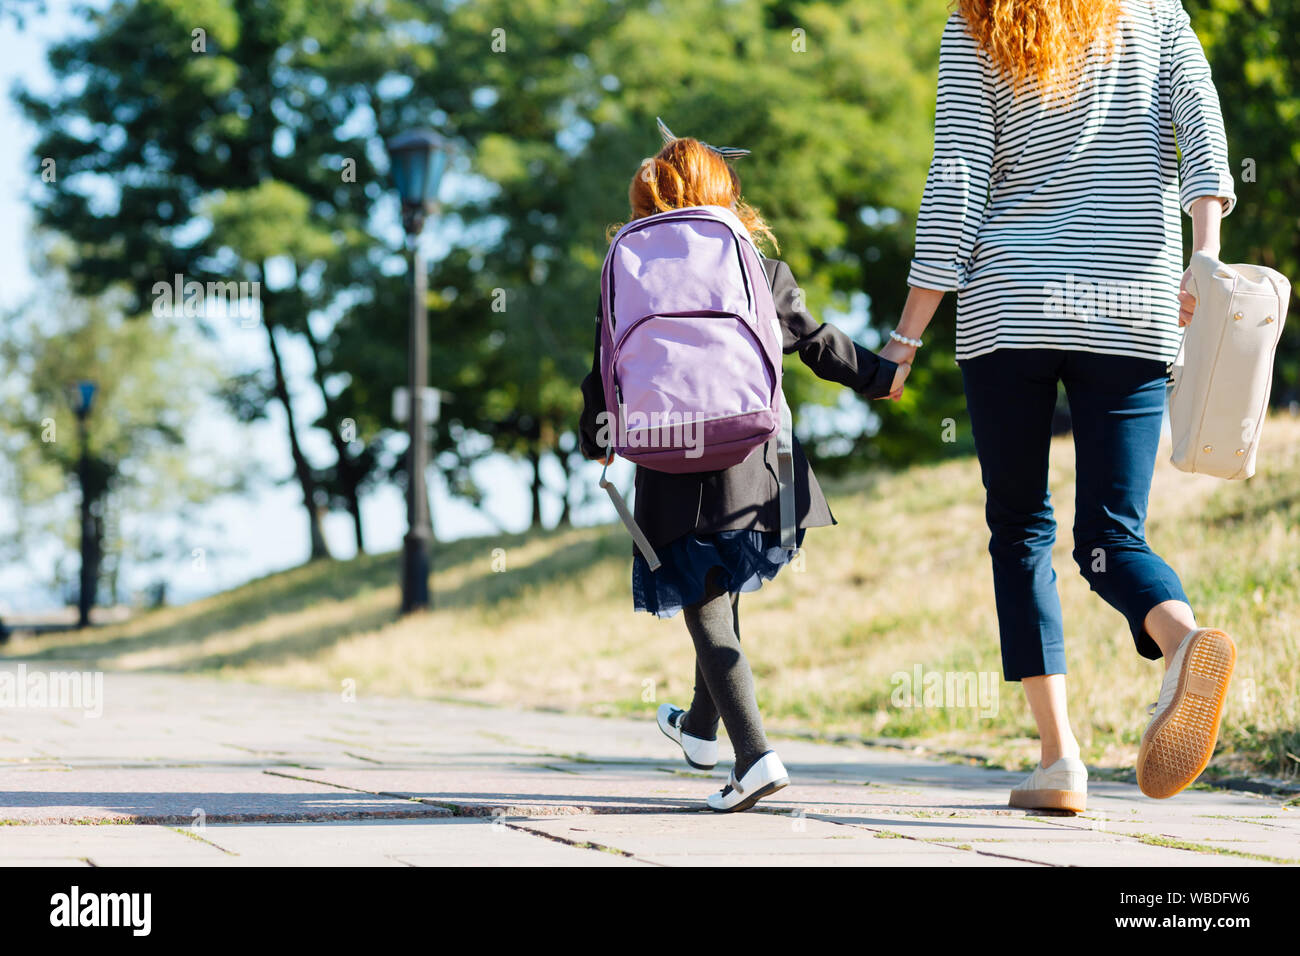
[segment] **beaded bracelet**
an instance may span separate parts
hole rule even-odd
[[[916,348],[920,348],[923,344],[922,340],[918,338],[910,338],[902,335],[895,330],[891,330],[889,334],[890,338],[905,345]]]

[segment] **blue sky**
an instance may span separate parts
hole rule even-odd
[[[207,556],[200,571],[189,558],[129,569],[126,590],[138,589],[159,578],[167,580],[173,601],[229,587],[255,576],[300,564],[307,556],[306,518],[297,486],[279,481],[292,473],[281,409],[275,404],[269,421],[253,426],[237,426],[214,405],[195,423],[193,442],[217,456],[254,456],[254,471],[262,477],[249,496],[212,502],[185,531],[185,547],[203,548]],[[38,91],[51,85],[43,57],[49,44],[82,27],[69,0],[49,0],[45,16],[29,18],[22,32],[10,21],[0,25],[0,223],[0,307],[13,307],[35,291],[27,257],[31,217],[26,200],[38,179],[31,153],[36,134],[13,105],[8,94],[19,80]],[[26,555],[23,563],[0,566],[0,612],[50,607],[58,600],[46,587],[60,550],[52,546]],[[527,467],[500,457],[484,463],[479,473],[488,492],[487,510],[508,530],[522,530],[528,522]],[[397,550],[405,529],[405,510],[399,489],[385,486],[362,502],[369,551]],[[234,319],[218,328],[217,359],[228,368],[266,367],[269,360],[262,328],[242,329]],[[440,483],[432,481],[433,513],[437,535],[444,539],[494,532],[495,526],[474,509],[447,496]],[[305,344],[281,340],[298,420],[311,421],[320,413],[320,398],[309,382],[310,361]],[[334,555],[345,558],[354,553],[350,517],[332,513],[324,527]],[[327,437],[315,429],[302,435],[307,454],[322,467],[333,460]],[[431,228],[426,236],[426,251],[433,261],[445,247],[445,238]],[[0,530],[12,523],[12,504],[0,499]],[[548,498],[543,507],[548,524],[558,514],[559,502]],[[586,513],[592,519],[609,517],[599,504]],[[617,472],[626,481],[628,468],[621,462]],[[455,190],[455,177],[450,175],[445,188]]]

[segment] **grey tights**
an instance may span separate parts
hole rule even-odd
[[[683,730],[695,737],[714,740],[720,717],[735,750],[735,774],[739,778],[769,749],[756,701],[752,673],[739,642],[738,594],[730,595],[722,588],[720,569],[714,568],[707,577],[705,594],[699,602],[684,609],[683,614],[696,649],[694,699],[683,721]]]

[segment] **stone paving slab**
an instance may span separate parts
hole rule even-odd
[[[1130,840],[1114,839],[1098,841],[1060,842],[1055,841],[1011,842],[991,844],[974,843],[971,848],[976,852],[987,852],[1048,865],[1077,866],[1158,867],[1162,868],[1197,867],[1272,866],[1276,864],[1238,857],[1202,853],[1169,847],[1149,845]]]
[[[459,818],[454,820],[378,821],[321,824],[211,825],[203,831],[204,838],[228,853],[231,865],[338,865],[340,860],[361,865],[377,860],[415,866],[471,865],[479,866],[636,866],[639,862],[618,854],[599,852],[536,836],[515,827],[513,821]]]
[[[706,810],[688,814],[658,815],[606,815],[526,820],[521,826],[573,842],[590,842],[630,853],[637,859],[664,865],[716,865],[724,859],[728,865],[933,865],[1000,866],[1025,865],[1017,861],[961,852],[953,848],[885,837],[869,831],[825,821],[766,812],[743,815],[718,815]]]
[[[91,868],[92,864],[86,861],[57,857],[36,857],[11,860],[0,856],[0,868],[57,868],[80,867]]]
[[[175,675],[105,674],[102,717],[70,709],[0,709],[0,825],[0,840],[0,863],[94,860],[98,865],[157,863],[227,866],[274,864],[424,865],[437,863],[634,865],[767,864],[966,865],[1257,865],[1300,858],[1300,810],[1270,796],[1193,789],[1169,801],[1148,801],[1129,783],[1093,780],[1088,813],[1077,817],[1007,808],[1007,790],[1021,775],[925,757],[899,749],[772,738],[792,774],[792,785],[749,814],[729,816],[701,812],[704,798],[726,781],[727,763],[706,775],[689,770],[651,720],[600,719],[413,699],[359,699]],[[204,842],[150,822],[173,822],[187,830],[196,807],[205,812]],[[135,826],[60,827],[71,820]]]
[[[383,793],[455,808],[458,812],[489,814],[496,809],[512,816],[567,815],[578,813],[633,813],[698,810],[706,796],[722,786],[722,777],[715,782],[685,779],[657,770],[611,772],[603,776],[596,787],[589,776],[543,768],[535,769],[494,768],[488,770],[456,767],[433,770],[414,770],[382,768],[359,770],[294,770],[304,778],[368,793]]]
[[[536,836],[511,825],[482,820],[444,819],[295,824],[214,824],[199,828],[148,825],[94,826],[60,824],[8,828],[4,834],[0,865],[17,866],[331,866],[431,866],[462,865],[485,866],[632,866],[647,865],[622,854],[600,853]],[[50,856],[50,846],[56,843],[63,856]]]
[[[224,854],[220,850],[173,827],[154,825],[99,825],[51,824],[42,826],[8,826],[0,836],[0,864],[12,866],[45,865],[111,865],[111,861],[124,859],[165,861],[167,865],[217,865]],[[56,847],[60,856],[53,856],[50,851]]]
[[[433,816],[448,812],[429,805],[412,805],[410,801],[342,791],[336,788],[263,772],[192,769],[77,769],[62,772],[0,771],[0,820],[21,823],[128,822],[189,824],[200,815],[208,821],[231,820],[337,819],[367,815]]]
[[[1192,816],[1182,820],[1137,820],[1097,818],[1093,821],[1099,833],[1112,837],[1135,838],[1148,841],[1172,841],[1213,849],[1228,855],[1268,857],[1273,862],[1295,864],[1300,863],[1300,835],[1290,829],[1281,827],[1272,828],[1241,822],[1226,826],[1220,821],[1199,819]]]

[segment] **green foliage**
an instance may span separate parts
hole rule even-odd
[[[461,429],[489,435],[496,449],[532,458],[551,453],[568,462],[579,405],[576,383],[589,368],[598,282],[607,226],[627,219],[627,186],[639,160],[660,147],[653,117],[661,114],[678,133],[749,147],[754,153],[738,162],[747,197],[766,214],[814,312],[832,318],[866,302],[876,328],[892,327],[907,290],[902,280],[911,251],[912,221],[928,165],[938,39],[946,11],[897,1],[805,4],[679,0],[655,4],[577,0],[557,5],[543,0],[483,0],[441,11],[428,69],[411,71],[411,101],[432,103],[447,132],[465,145],[476,173],[492,185],[449,208],[470,236],[463,253],[437,265],[431,287],[454,288],[455,296],[431,297],[434,348],[455,360],[431,380],[452,391],[441,448]],[[941,346],[924,352],[915,380],[929,385],[924,397],[874,412],[909,423],[886,440],[855,437],[856,454],[900,461],[944,451],[938,422],[960,410],[960,387],[950,350]],[[834,403],[841,395],[791,360],[789,390],[794,404]],[[341,368],[359,372],[363,352],[343,350]],[[477,338],[456,343],[457,330],[469,326]],[[366,309],[342,324],[373,322]],[[858,432],[875,418],[860,411]]]
[[[476,180],[452,196],[438,221],[453,247],[430,270],[431,383],[449,393],[434,438],[438,464],[456,493],[481,501],[468,468],[492,451],[576,465],[577,382],[589,366],[599,270],[608,226],[627,219],[627,185],[641,158],[657,150],[656,114],[679,133],[752,149],[737,165],[747,198],[765,213],[815,315],[845,324],[866,344],[893,325],[903,304],[914,223],[930,155],[938,44],[947,6],[892,0],[563,0],[487,0],[439,5],[399,0],[374,8],[340,0],[117,0],[92,17],[92,32],[54,47],[50,58],[60,89],[48,99],[20,91],[18,100],[42,133],[34,155],[56,159],[58,179],[37,197],[38,220],[74,239],[76,288],[93,294],[123,282],[143,304],[155,282],[179,272],[194,280],[265,279],[268,262],[287,264],[292,283],[263,298],[266,319],[309,343],[326,412],[315,424],[336,436],[340,420],[356,422],[357,443],[335,443],[338,461],[312,470],[335,502],[403,466],[383,441],[392,433],[391,388],[406,379],[407,295],[393,240],[379,236],[375,212],[387,189],[376,165],[385,137],[414,125],[436,125],[460,147],[457,171]],[[1300,276],[1298,142],[1300,0],[1192,0],[1189,6],[1215,69],[1235,161],[1254,160],[1255,183],[1238,174],[1240,207],[1225,229],[1225,256],[1260,261]],[[833,428],[842,440],[809,443],[810,454],[831,471],[870,461],[903,463],[969,448],[949,300],[932,326],[903,400],[856,407],[791,359],[787,389],[797,407],[842,403]],[[222,389],[245,419],[261,415],[278,385],[274,375],[248,371]],[[1276,401],[1300,396],[1300,330],[1292,322],[1279,363]],[[327,319],[328,334],[315,335],[307,316]],[[947,421],[958,422],[955,444],[944,440]]]
[[[328,258],[334,250],[334,241],[330,234],[312,220],[309,197],[291,186],[275,180],[267,180],[250,189],[226,191],[202,204],[202,209],[211,223],[214,244],[232,251],[241,261],[261,263],[283,255],[297,262],[312,262]]]
[[[385,192],[372,161],[376,132],[364,123],[375,81],[386,71],[373,40],[387,29],[379,15],[345,0],[117,0],[90,16],[91,31],[54,46],[48,55],[57,91],[47,98],[20,89],[16,98],[41,133],[33,154],[54,160],[55,176],[36,197],[37,222],[71,239],[76,292],[92,295],[121,286],[132,296],[128,311],[145,309],[155,284],[181,273],[188,282],[258,281],[273,367],[269,375],[244,375],[225,389],[243,418],[257,417],[272,397],[284,404],[295,468],[310,518],[313,556],[326,554],[316,507],[334,493],[333,476],[352,510],[373,457],[365,452],[373,434],[358,433],[356,449],[337,438],[340,423],[319,362],[328,360],[307,318],[335,307],[339,297],[373,284],[386,249],[367,231],[373,205]],[[318,361],[316,381],[327,410],[316,424],[332,435],[338,461],[320,476],[301,450],[275,335],[301,335]]]
[[[1239,204],[1223,225],[1223,260],[1253,262],[1276,268],[1292,281],[1291,317],[1277,355],[1273,401],[1276,405],[1300,401],[1300,284],[1300,182],[1296,172],[1300,157],[1300,19],[1300,0],[1188,0],[1186,6],[1210,61],[1223,110]]]
[[[2,477],[18,507],[19,531],[10,544],[18,556],[39,540],[55,539],[74,549],[80,531],[72,490],[79,483],[82,448],[70,390],[83,379],[98,386],[86,423],[87,488],[99,534],[108,532],[111,568],[124,553],[143,558],[168,545],[148,535],[126,542],[111,534],[123,515],[183,517],[189,507],[238,486],[239,470],[197,456],[190,429],[203,397],[212,388],[217,371],[201,352],[200,343],[169,320],[147,315],[132,319],[121,310],[121,295],[88,300],[76,298],[57,288],[47,308],[30,304],[7,317],[0,329],[0,441],[8,466]],[[45,276],[48,284],[58,286],[58,277]]]

